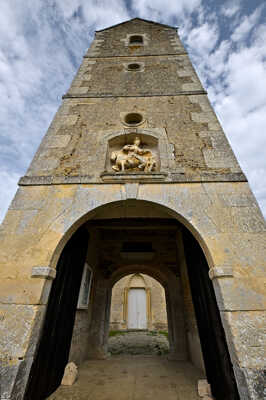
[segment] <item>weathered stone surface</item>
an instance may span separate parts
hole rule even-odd
[[[234,368],[234,372],[237,379],[237,383],[239,392],[241,399],[248,400],[260,400],[266,398],[265,380],[266,374],[264,369],[256,369],[242,368],[235,366]]]
[[[87,309],[77,309],[76,314],[74,327],[73,332],[69,357],[69,362],[73,362],[78,366],[87,359],[89,351],[90,344],[88,338],[90,327],[90,316]]]
[[[61,385],[66,386],[71,386],[75,383],[76,379],[77,381],[78,371],[77,367],[74,362],[71,362],[66,365],[63,378],[62,379]]]
[[[57,148],[66,147],[71,138],[71,136],[69,135],[56,135],[52,137],[50,137],[50,138],[46,144],[46,147],[51,148]]]
[[[2,358],[7,360],[12,359],[23,359],[26,355],[31,357],[34,353],[36,344],[37,344],[40,329],[45,310],[44,306],[21,305],[5,304],[1,304],[0,307],[1,329],[0,333],[1,341],[0,353]]]
[[[56,270],[48,267],[40,266],[36,266],[32,268],[32,270],[31,277],[36,278],[53,279],[56,277]]]
[[[32,363],[33,359],[32,357],[28,357],[24,360],[14,359],[0,359],[0,400],[12,400],[14,399],[19,400],[23,400],[24,396],[24,392]]]
[[[210,279],[212,280],[216,278],[223,277],[233,277],[233,272],[232,267],[228,266],[217,266],[215,267],[210,269],[209,274]]]
[[[26,385],[39,337],[45,310],[44,307],[17,305],[2,304],[0,307],[0,317],[1,321],[0,328],[0,335],[1,339],[0,350],[0,398],[4,400],[9,399],[23,400]]]
[[[212,396],[211,391],[210,385],[209,385],[207,380],[206,379],[202,379],[198,381],[198,393],[200,397],[207,398],[208,400],[208,398],[212,399],[211,394]]]
[[[231,352],[231,356],[237,363],[241,367],[251,369],[263,369],[265,365],[265,350],[266,346],[265,337],[265,328],[266,324],[264,311],[255,311],[222,312],[221,314],[229,347]]]
[[[139,183],[126,183],[122,188],[122,196],[124,196],[124,199],[135,199],[138,197]]]

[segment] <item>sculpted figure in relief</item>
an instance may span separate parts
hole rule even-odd
[[[147,149],[143,149],[140,147],[141,143],[140,137],[136,136],[134,140],[133,144],[124,145],[122,149],[118,151],[113,151],[111,154],[111,162],[115,164],[111,167],[116,172],[128,170],[139,171],[150,172],[154,170],[156,166],[156,161],[153,156],[151,150]]]

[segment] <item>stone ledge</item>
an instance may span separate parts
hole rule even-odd
[[[56,270],[52,268],[44,266],[35,266],[32,268],[31,277],[34,278],[40,278],[52,280],[56,277]]]
[[[61,175],[63,176],[25,176],[20,179],[18,183],[19,186],[23,186],[32,185],[30,186],[39,185],[52,185],[59,184],[57,185],[64,184],[74,184],[91,183],[95,181],[91,175],[79,176],[65,176]]]
[[[171,172],[171,180],[174,182],[228,182],[246,182],[247,180],[246,176],[241,172],[242,173],[228,173],[224,174],[203,172],[198,175],[188,175],[184,173],[177,173],[173,172],[172,174]]]
[[[180,51],[172,53],[153,54],[138,54],[140,55],[135,54],[134,57],[134,58],[139,57],[150,57],[159,56],[157,57],[171,56],[184,55],[188,55],[188,53],[180,48]],[[101,56],[97,57],[91,56],[87,53],[87,54],[82,57],[85,58],[95,58],[99,59],[112,58],[116,58],[114,59],[121,58],[129,58],[133,56],[128,55],[119,55],[113,56],[115,55],[105,56]]]
[[[223,277],[229,278],[233,278],[234,276],[232,267],[226,266],[218,266],[220,267],[215,267],[210,269],[209,272],[209,276],[211,280],[215,279],[216,278],[225,278]]]
[[[169,97],[188,95],[199,95],[206,94],[208,93],[204,90],[201,89],[197,90],[187,90],[170,93],[166,94],[162,92],[162,93],[154,93],[145,94],[147,93],[139,94],[130,94],[126,95],[121,93],[122,94],[102,93],[104,94],[90,93],[85,94],[83,93],[72,94],[69,92],[62,96],[62,99],[81,98],[129,98],[150,97],[162,97],[171,96]]]
[[[51,185],[53,180],[53,177],[51,176],[24,176],[22,177],[21,177],[18,183],[19,186],[34,185]]]
[[[99,178],[92,175],[68,176],[60,175],[62,176],[53,176],[49,175],[45,176],[27,176],[21,177],[18,183],[19,186],[28,186],[51,185],[80,184],[96,183],[109,182],[113,181],[116,182],[120,179],[122,181],[129,180],[133,181],[140,180],[147,182],[149,177],[150,181],[159,181],[160,180],[169,183],[192,183],[196,182],[200,183],[209,182],[247,182],[246,176],[242,173],[237,173],[217,174],[204,172],[198,175],[188,175],[183,172],[157,173],[156,172],[148,173],[127,174],[107,172],[101,174]]]
[[[143,172],[141,172],[133,174],[134,173],[104,173],[100,175],[102,180],[105,182],[106,181],[110,182],[127,181],[152,181],[157,180],[155,181],[161,180],[159,181],[165,180],[168,174],[166,173],[161,173],[151,172],[147,173]]]

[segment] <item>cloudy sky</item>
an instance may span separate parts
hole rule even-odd
[[[146,0],[2,0],[1,4],[0,25],[0,215],[1,221],[16,190],[19,177],[24,175],[29,164],[61,101],[61,96],[66,92],[87,48],[92,40],[94,31],[134,17],[140,17],[179,27],[179,33],[213,105],[236,155],[248,179],[261,208],[266,216],[266,35],[266,3],[262,0]]]

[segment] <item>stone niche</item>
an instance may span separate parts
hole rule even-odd
[[[150,135],[132,132],[125,134],[111,138],[108,142],[107,153],[106,158],[105,171],[115,174],[117,173],[130,174],[147,174],[161,171],[160,170],[160,158],[158,140],[156,137]]]

